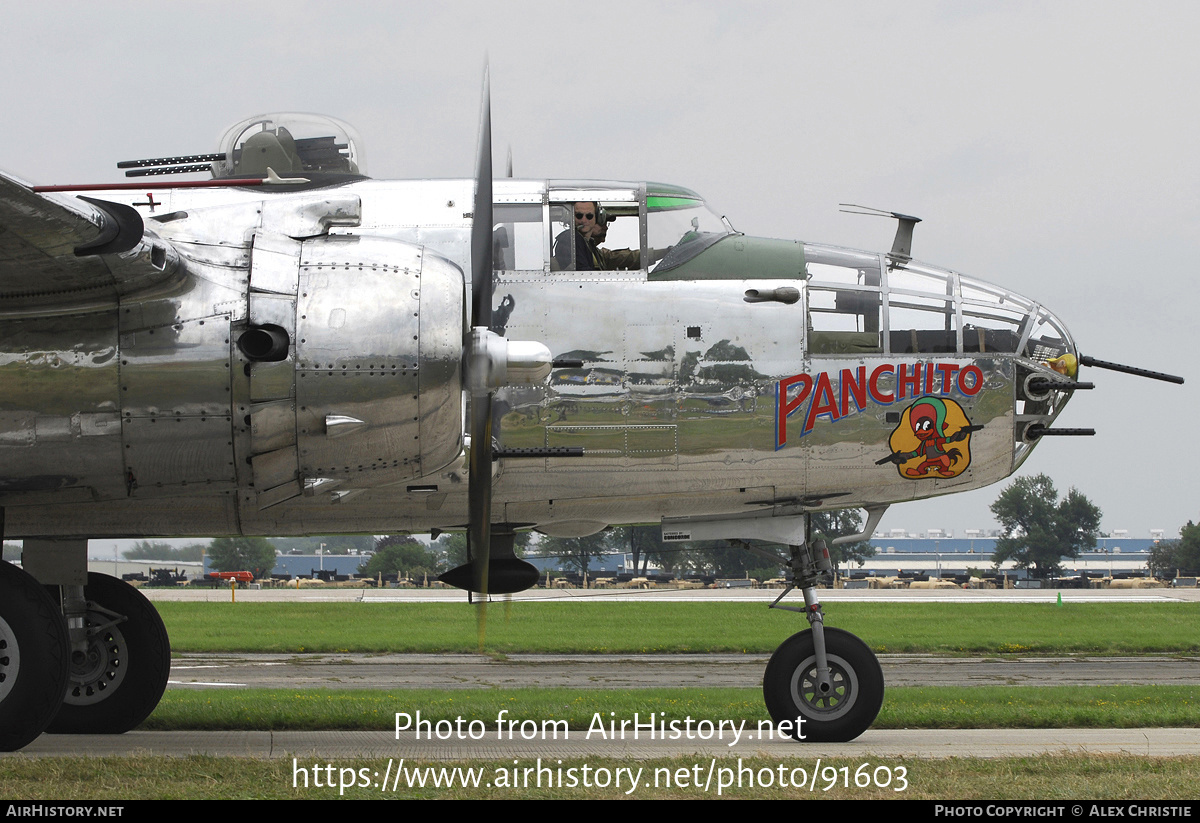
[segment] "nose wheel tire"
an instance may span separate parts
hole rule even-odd
[[[68,687],[59,712],[47,729],[50,733],[71,734],[121,734],[137,726],[153,711],[165,690],[170,668],[169,640],[161,618],[150,602],[133,587],[110,576],[90,572],[85,592],[88,608],[85,620],[88,636],[87,650],[72,652]]]
[[[789,732],[798,740],[825,742],[845,742],[856,738],[872,724],[881,708],[884,692],[884,680],[879,662],[866,644],[856,636],[835,628],[824,628],[827,661],[830,671],[829,688],[823,691],[819,684],[815,648],[811,629],[801,632],[787,639],[773,654],[765,671],[763,685],[764,701],[775,724],[787,723]]]
[[[59,709],[67,683],[69,645],[64,621],[57,605],[32,576],[8,563],[0,561],[0,751],[15,751],[25,746],[41,734]]]

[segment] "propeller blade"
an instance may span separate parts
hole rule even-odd
[[[486,604],[489,591],[490,542],[491,534],[490,522],[492,490],[492,465],[491,450],[492,426],[492,393],[471,397],[470,406],[472,439],[469,457],[468,497],[469,511],[468,536],[468,552],[473,571],[471,589],[481,595],[478,608],[478,618],[481,649],[483,641]]]
[[[472,305],[471,326],[488,328],[491,324],[493,288],[492,233],[492,211],[493,193],[491,146],[490,103],[490,87],[488,70],[485,66],[482,110],[476,171],[476,184],[471,241],[472,279]]]
[[[478,646],[482,652],[486,631],[486,612],[489,589],[492,483],[492,390],[477,379],[468,382],[473,385],[470,401],[470,423],[471,445],[469,460],[468,503],[469,511],[468,546],[474,569],[472,588],[481,594],[477,607]],[[489,69],[485,64],[471,241],[472,279],[472,342],[481,340],[474,330],[487,329],[491,326],[493,291],[493,208]],[[482,359],[468,357],[467,364],[482,367]]]
[[[477,618],[481,651],[484,639],[488,595],[521,591],[537,583],[537,569],[514,556],[512,531],[504,528],[494,535],[491,523],[492,497],[492,467],[498,453],[493,440],[493,397],[498,387],[509,385],[538,385],[546,380],[553,361],[548,347],[533,341],[511,341],[491,331],[494,288],[493,231],[494,227],[489,74],[485,65],[471,235],[471,327],[464,342],[463,381],[469,398],[468,515],[468,563],[441,575],[441,581],[479,594]]]

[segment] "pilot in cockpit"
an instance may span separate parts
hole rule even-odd
[[[553,251],[557,270],[595,271],[601,268],[598,259],[593,255],[592,236],[596,227],[598,204],[590,201],[581,201],[574,204],[574,265],[571,265],[571,237],[569,231],[561,232],[555,240]]]
[[[600,247],[607,237],[608,225],[612,220],[599,203],[591,201],[579,201],[574,204],[574,266],[571,265],[571,236],[569,231],[562,231],[555,240],[553,250],[553,268],[557,271],[635,270],[641,268],[641,251],[637,249],[609,249]],[[667,250],[653,250],[650,251],[650,261],[661,259]]]

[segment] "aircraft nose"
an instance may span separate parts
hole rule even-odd
[[[1075,377],[1078,370],[1078,352],[1075,344],[1065,325],[1053,313],[1038,305],[1029,315],[1029,328],[1028,337],[1023,341],[1023,354],[1069,377]]]
[[[1064,323],[1045,307],[1004,288],[960,276],[961,302],[964,350],[968,352],[1002,351],[1018,354],[1070,377],[1074,377],[1078,363],[1078,350]]]

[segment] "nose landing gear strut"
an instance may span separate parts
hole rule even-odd
[[[861,639],[843,630],[825,627],[823,611],[817,596],[816,584],[833,570],[824,541],[789,546],[791,583],[771,607],[804,613],[811,628],[791,636],[780,645],[770,659],[763,680],[764,699],[770,715],[780,729],[803,741],[846,742],[858,736],[875,720],[883,701],[884,681],[880,664],[871,650]],[[803,608],[779,604],[781,599],[796,588],[800,588],[805,601]]]

